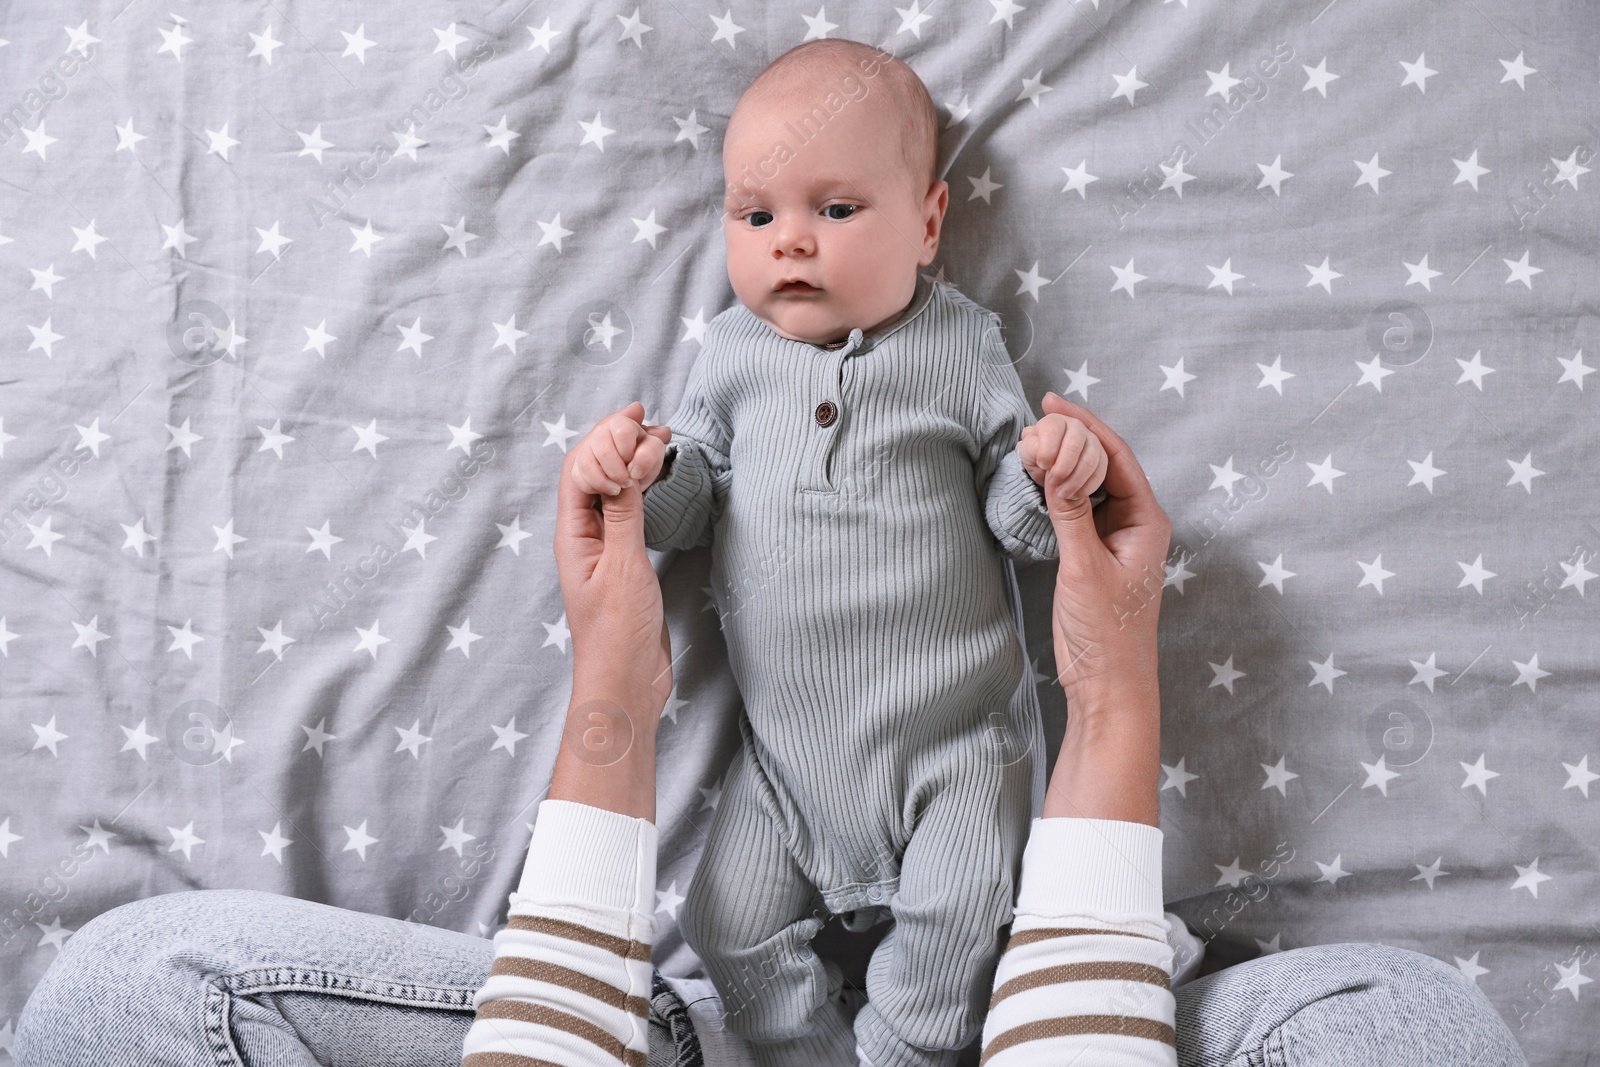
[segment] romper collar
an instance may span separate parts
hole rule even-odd
[[[819,351],[832,353],[844,350],[847,355],[879,343],[907,325],[923,312],[930,300],[933,289],[932,283],[919,270],[912,298],[905,311],[896,319],[870,334],[865,334],[861,327],[853,328],[847,338],[828,343],[797,342]]]

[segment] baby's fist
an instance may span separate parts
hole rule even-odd
[[[1047,504],[1088,497],[1104,480],[1108,467],[1108,457],[1099,439],[1081,420],[1051,412],[1023,430],[1018,445],[1019,457],[1030,476],[1045,489]]]
[[[616,497],[625,488],[637,483],[641,492],[655,480],[663,466],[665,443],[670,440],[670,428],[663,426],[646,426],[643,422],[643,405],[637,401],[625,408],[600,420],[576,446],[571,470],[577,485],[584,493]]]

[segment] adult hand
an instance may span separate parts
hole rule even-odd
[[[1053,612],[1058,676],[1068,695],[1108,681],[1155,683],[1157,625],[1171,526],[1131,448],[1096,415],[1050,391],[1043,400],[1044,412],[1076,418],[1093,432],[1106,453],[1105,502],[1092,509],[1086,492],[1068,497],[1063,489],[1074,468],[1074,456],[1065,450],[1042,484],[1061,550]]]
[[[572,467],[585,450],[574,448],[564,459],[558,487],[554,550],[573,649],[573,688],[565,735],[549,793],[552,798],[580,800],[640,817],[654,818],[654,736],[660,713],[673,686],[670,634],[665,623],[661,588],[644,546],[642,492],[637,482],[609,497],[581,489]],[[646,426],[645,432],[664,443],[671,434],[665,426]],[[644,406],[637,401],[622,411],[642,424]]]
[[[1075,417],[1091,430],[1106,452],[1105,501],[1094,509],[1085,495],[1068,496],[1064,490],[1077,458],[1064,448],[1042,483],[1061,552],[1052,615],[1057,672],[1067,698],[1068,724],[1041,813],[1046,817],[1106,818],[1160,825],[1158,796],[1160,709],[1157,664],[1157,626],[1171,526],[1129,446],[1094,414],[1049,392],[1041,403],[1045,412]]]

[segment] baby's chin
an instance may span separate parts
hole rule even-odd
[[[810,309],[791,307],[770,307],[749,308],[753,313],[777,333],[789,339],[814,344],[825,344],[847,335],[852,327],[842,321],[840,316],[820,308]]]
[[[775,331],[786,338],[818,345],[830,343],[846,337],[858,326],[864,330],[895,314],[898,308],[876,311],[843,313],[815,302],[810,307],[797,307],[800,302],[777,298],[788,306],[749,308],[753,313]]]

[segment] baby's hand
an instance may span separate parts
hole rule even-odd
[[[664,461],[664,447],[672,433],[667,426],[646,426],[643,422],[643,404],[637,401],[601,420],[576,445],[578,453],[571,469],[577,485],[584,493],[616,497],[625,488],[637,482],[641,492],[657,478]]]
[[[1108,469],[1108,457],[1099,439],[1079,419],[1051,412],[1023,430],[1017,448],[1023,466],[1035,481],[1046,488],[1046,503],[1056,510],[1055,504],[1087,497],[1102,484]]]

